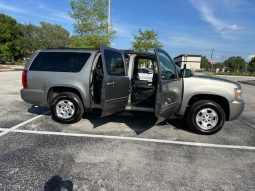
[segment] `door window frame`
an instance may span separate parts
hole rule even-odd
[[[169,54],[164,50],[160,48],[155,48],[155,53],[157,60],[158,67],[158,71],[160,75],[158,76],[160,76],[160,80],[165,81],[171,81],[178,80],[179,78],[179,74],[177,70],[177,68],[174,61],[173,60]],[[177,76],[173,79],[162,79],[160,70],[161,70],[160,64],[158,59],[159,57],[158,52],[160,52],[166,55],[172,62],[174,66],[175,70],[175,76]]]
[[[120,53],[123,61],[124,69],[125,74],[123,75],[117,75],[109,74],[107,68],[105,68],[106,74],[109,76],[128,76],[127,71],[127,67],[125,61],[125,57],[123,56],[124,54],[124,52],[118,51],[117,53],[118,53]],[[103,48],[103,52],[104,51],[108,50],[116,53],[117,51],[111,48],[108,48],[106,49],[102,47]],[[106,59],[102,57],[102,59],[105,59],[106,61]],[[106,67],[108,66],[104,66],[102,67]],[[105,52],[104,55],[105,57]]]

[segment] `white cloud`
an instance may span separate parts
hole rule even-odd
[[[255,54],[252,54],[248,56],[247,59],[249,61],[253,58],[255,57]]]
[[[190,0],[190,1],[195,8],[199,11],[201,15],[203,20],[210,24],[215,30],[217,32],[224,35],[224,34],[241,30],[242,29],[239,25],[234,23],[230,24],[225,21],[222,19],[216,17],[214,10],[209,4],[208,1],[198,0]],[[222,4],[223,2],[225,0],[222,0]]]
[[[172,35],[169,37],[169,41],[168,43],[164,42],[165,45],[168,46],[183,48],[194,48],[204,50],[210,50],[213,48],[224,50],[227,50],[227,48],[225,44],[221,43],[218,42],[213,39],[206,38],[202,38],[188,35],[183,34],[180,34],[176,35]]]
[[[13,6],[5,4],[6,3],[0,3],[0,9],[14,12],[21,13],[25,13],[26,11],[18,7]]]
[[[134,24],[125,23],[125,22],[116,21],[114,22],[113,23],[113,28],[116,32],[116,36],[113,41],[113,43],[112,45],[117,48],[124,49],[130,49],[132,45],[131,42],[132,42],[134,38],[133,36],[134,34],[138,34],[139,28],[143,29],[141,30],[148,29],[147,27],[134,25]]]
[[[73,20],[68,14],[68,13],[52,9],[48,8],[48,7],[41,3],[38,6],[39,8],[47,11],[51,13],[53,17],[52,20],[57,20],[61,19],[63,23],[63,21],[65,21],[69,23],[72,23],[73,21]]]
[[[116,32],[116,34],[117,36],[126,38],[131,39],[133,38],[132,34],[131,29],[128,25],[119,23],[115,23],[113,26],[113,27]]]
[[[58,18],[62,19],[68,22],[71,22],[72,24],[73,20],[69,15],[64,12],[56,12],[52,14],[54,15],[54,16]]]

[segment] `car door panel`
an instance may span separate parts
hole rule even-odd
[[[107,47],[100,47],[101,55],[102,55],[104,75],[102,87],[101,103],[102,111],[103,109],[102,116],[102,117],[117,113],[123,111],[127,105],[129,93],[130,81],[128,77],[125,72],[124,57],[122,52],[118,50]],[[124,70],[122,67],[123,64]]]
[[[155,52],[157,57],[159,69],[159,74],[157,90],[156,101],[155,110],[155,114],[158,118],[157,124],[158,123],[159,123],[173,115],[177,112],[181,105],[182,100],[183,86],[182,78],[178,77],[177,71],[173,62],[170,57],[164,50],[160,49],[155,49]]]

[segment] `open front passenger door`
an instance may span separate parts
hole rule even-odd
[[[182,102],[183,86],[183,82],[178,73],[175,65],[173,61],[169,55],[163,50],[156,47],[155,52],[157,59],[159,71],[159,75],[157,90],[155,109],[155,116],[159,118],[158,119],[157,123],[159,123],[163,121],[173,115],[178,111],[180,107]]]
[[[130,81],[126,73],[124,58],[123,52],[122,52],[118,50],[107,47],[105,47],[101,46],[100,48],[101,56],[102,56],[104,76],[103,81],[101,95],[101,106],[103,110],[102,115],[102,117],[106,116],[123,111],[127,105],[129,93],[130,83]]]

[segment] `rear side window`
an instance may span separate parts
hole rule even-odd
[[[91,54],[89,53],[69,52],[40,52],[34,60],[32,64],[29,69],[29,70],[34,71],[43,71],[62,72],[80,72],[83,67],[89,58]]]
[[[105,59],[107,72],[109,75],[120,76],[124,76],[125,74],[125,68],[123,58],[121,53],[109,50],[105,50]]]

